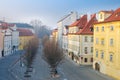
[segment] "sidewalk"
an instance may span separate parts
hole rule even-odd
[[[14,61],[18,60],[16,59],[19,59],[20,55],[20,51],[17,51],[16,53],[6,56],[1,59],[0,60],[0,80],[16,80],[13,75],[11,75],[10,71],[9,73],[9,69],[11,65],[12,63],[13,65]]]

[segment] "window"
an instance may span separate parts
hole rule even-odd
[[[101,55],[101,59],[105,58],[104,57],[104,52],[102,50]]]
[[[110,26],[110,30],[113,31],[114,29],[114,27],[112,26]]]
[[[87,47],[85,47],[84,50],[85,54],[87,54]]]
[[[94,31],[92,26],[90,29],[91,33],[92,32]]]
[[[96,44],[98,44],[98,38],[96,38]]]
[[[96,57],[98,57],[98,51],[96,51]]]
[[[110,42],[110,46],[114,45],[113,44],[113,39],[111,37]]]
[[[87,38],[89,37],[85,36],[85,42],[88,42],[88,39]]]
[[[111,53],[110,58],[111,63],[113,60],[113,55]]]
[[[100,14],[100,19],[102,19],[102,14]]]
[[[93,62],[93,58],[91,58],[91,62]]]
[[[91,53],[93,53],[93,47],[91,47]]]
[[[101,45],[104,45],[104,39],[101,40]]]
[[[84,58],[84,62],[87,62],[87,58]]]
[[[96,27],[96,31],[99,31],[99,29],[100,28]]]
[[[102,28],[102,31],[104,31],[104,25]]]
[[[93,37],[91,37],[91,42],[93,42]]]

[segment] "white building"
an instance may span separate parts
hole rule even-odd
[[[58,41],[61,47],[62,47],[63,37],[63,30],[66,25],[70,25],[71,23],[75,22],[78,17],[77,13],[75,12],[71,12],[71,13],[67,15],[57,22],[58,30]]]
[[[16,25],[12,25],[14,26],[10,26],[10,28],[12,31],[11,30],[12,38],[12,52],[17,51],[18,50],[19,42],[19,31],[17,31],[17,29]]]
[[[62,47],[65,53],[69,52],[68,51],[68,34],[67,36],[68,32],[68,26],[66,25],[63,29],[63,38],[62,43]]]
[[[5,29],[7,30],[3,30],[3,31],[5,35],[4,36],[4,40],[3,45],[4,43],[3,47],[4,46],[3,48],[4,56],[10,55],[12,52],[12,34],[10,29]]]
[[[13,24],[8,24],[10,23],[3,22],[2,24],[1,22],[0,29],[1,34],[0,35],[1,35],[0,38],[1,38],[0,41],[0,49],[1,53],[0,51],[1,55],[1,56],[5,56],[13,53],[14,50],[15,52],[18,48],[19,44],[19,32],[17,31],[17,27]]]

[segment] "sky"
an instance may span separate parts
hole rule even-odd
[[[30,23],[30,21],[37,19],[42,21],[43,24],[52,27],[57,27],[57,21],[59,21],[63,16],[68,14],[72,11],[78,12],[80,14],[90,14],[99,12],[101,10],[114,10],[118,8],[120,8],[120,0],[0,0],[0,20],[4,20],[8,22],[17,22]]]

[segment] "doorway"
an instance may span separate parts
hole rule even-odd
[[[100,71],[100,65],[97,63],[95,63],[95,70]]]

